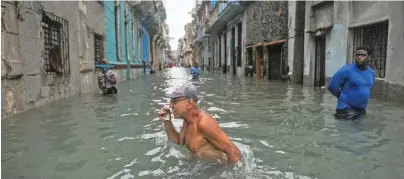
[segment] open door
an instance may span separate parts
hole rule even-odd
[[[319,87],[325,86],[325,51],[326,47],[325,36],[321,36],[316,38],[315,47],[315,65],[314,84],[316,86],[321,86]]]

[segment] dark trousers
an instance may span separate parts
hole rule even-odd
[[[107,94],[117,94],[118,91],[116,87],[114,86],[111,87],[106,89],[108,90],[104,91],[104,95]]]
[[[338,109],[336,110],[336,114],[334,114],[335,118],[339,120],[356,120],[361,118],[365,116],[366,114],[366,110],[362,109],[355,109],[349,108],[345,108],[343,109]]]

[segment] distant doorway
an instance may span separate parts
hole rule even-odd
[[[319,87],[325,86],[325,53],[326,45],[325,36],[318,36],[320,37],[316,37],[315,44],[315,67],[314,82],[314,86],[321,86]]]

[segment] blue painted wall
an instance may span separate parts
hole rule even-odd
[[[106,44],[105,49],[106,57],[108,61],[114,64],[127,64],[127,50],[129,53],[129,59],[131,64],[142,64],[142,60],[146,60],[146,63],[150,63],[150,58],[149,54],[150,50],[150,37],[145,26],[139,23],[139,19],[134,19],[134,13],[128,4],[124,1],[119,1],[120,5],[119,13],[120,15],[120,34],[121,40],[120,44],[121,48],[120,50],[121,52],[120,56],[122,61],[118,61],[118,56],[117,51],[118,45],[116,35],[117,37],[116,26],[114,1],[104,0],[104,10],[106,22],[106,35],[105,42]],[[126,36],[125,17],[125,12],[127,13],[128,21],[128,33]],[[142,32],[142,36],[138,38],[138,26]],[[141,43],[137,43],[140,39]],[[134,23],[132,26],[132,21]]]
[[[106,0],[104,2],[104,11],[106,22],[105,27],[106,25],[105,51],[106,59],[111,62],[116,63],[117,61],[117,52],[116,48],[117,44],[116,41],[115,22],[115,16],[114,1],[110,1]]]
[[[149,64],[150,62],[150,55],[149,57],[150,51],[150,37],[146,29],[145,25],[142,24],[142,28],[141,26],[142,32],[142,48],[141,46],[142,52],[142,60],[145,60],[146,64]]]
[[[125,64],[127,63],[126,46],[126,37],[125,30],[126,32],[125,23],[126,2],[124,1],[119,1],[120,5],[120,26],[121,46],[121,52],[120,56],[122,61],[119,62]]]
[[[134,42],[133,25],[134,20],[133,16],[134,17],[132,9],[128,7],[129,11],[128,10],[128,15],[129,25],[128,23],[129,31],[129,40],[128,42],[129,46],[128,50],[129,48],[129,54],[131,61],[130,63],[133,64],[135,64],[134,49],[135,51],[134,46]]]

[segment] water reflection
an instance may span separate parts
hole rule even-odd
[[[404,163],[399,156],[404,156],[402,136],[404,127],[403,105],[372,99],[365,120],[355,122],[334,120],[332,115],[335,109],[336,99],[324,90],[285,84],[274,81],[263,81],[230,75],[224,75],[219,72],[203,73],[199,80],[192,80],[187,68],[174,68],[152,75],[140,75],[134,80],[118,84],[119,94],[113,97],[107,97],[94,93],[72,98],[33,110],[2,121],[2,177],[9,178],[162,178],[350,178],[404,178]],[[168,99],[163,98],[164,93],[169,92],[184,84],[192,84],[196,87],[201,99],[199,103],[202,109],[210,113],[240,149],[243,157],[240,165],[232,166],[221,166],[190,159],[190,154],[184,146],[175,145],[168,140],[163,126],[155,114],[162,105],[168,104]],[[183,120],[174,119],[174,127],[179,131]]]

